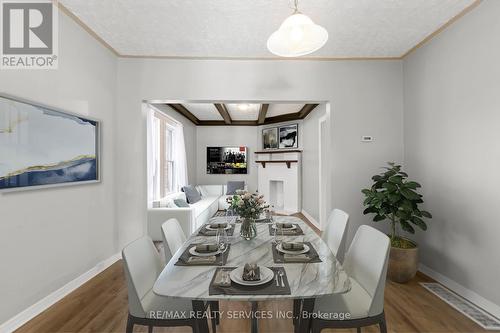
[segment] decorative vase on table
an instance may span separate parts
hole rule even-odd
[[[250,240],[256,237],[257,233],[255,219],[251,218],[242,218],[242,220],[240,232],[240,236],[246,240]]]
[[[266,203],[262,196],[257,193],[253,193],[243,190],[238,190],[235,195],[228,198],[228,203],[230,204],[230,208],[240,216],[242,220],[240,231],[240,236],[246,240],[250,240],[256,237],[257,233],[255,221],[269,206]]]

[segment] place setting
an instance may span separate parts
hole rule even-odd
[[[291,292],[285,269],[282,267],[268,267],[259,265],[255,263],[246,263],[245,265],[237,267],[225,267],[217,268],[210,283],[209,290],[209,295],[289,295]]]
[[[193,243],[186,248],[175,264],[177,266],[192,266],[199,265],[218,266],[222,266],[226,264],[231,244],[229,242],[225,228],[218,228],[216,231],[216,235],[215,242]]]
[[[203,225],[199,231],[197,236],[216,236],[218,232],[224,231],[227,235],[228,236],[233,236],[234,230],[235,225],[233,223],[229,223],[223,219],[212,219],[208,223]]]
[[[285,222],[275,222],[269,225],[269,234],[272,236],[276,236],[274,235],[279,234],[285,236],[295,236],[304,235],[304,233],[302,229],[299,225],[300,224]]]
[[[313,246],[310,242],[302,242],[280,241],[275,239],[275,240],[272,244],[273,259],[275,263],[317,263],[322,261],[319,257],[319,255]]]

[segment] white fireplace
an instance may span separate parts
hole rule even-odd
[[[258,190],[265,198],[268,203],[273,206],[277,213],[292,214],[301,211],[301,152],[297,150],[289,151],[256,152],[256,161],[258,165]]]

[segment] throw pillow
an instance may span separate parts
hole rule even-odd
[[[194,186],[190,185],[182,187],[182,190],[185,194],[186,195],[187,203],[192,204],[193,204],[201,200],[201,196],[200,194]]]
[[[227,184],[227,189],[226,194],[228,195],[232,195],[236,194],[236,191],[239,190],[244,190],[245,184],[245,182],[243,181],[228,181]]]
[[[185,200],[181,199],[175,199],[174,202],[177,207],[189,207],[189,205]]]

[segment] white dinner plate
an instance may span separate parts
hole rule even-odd
[[[230,277],[232,281],[241,285],[250,286],[256,286],[264,284],[270,281],[274,278],[274,272],[270,269],[266,267],[262,266],[259,266],[260,270],[260,275],[261,279],[257,281],[244,281],[242,277],[244,266],[240,266],[230,272]]]
[[[272,227],[274,229],[292,230],[298,229],[296,228],[298,227],[294,224],[292,224],[292,227],[288,228],[278,228],[277,225],[273,224]]]
[[[220,253],[222,252],[218,249],[217,251],[211,252],[202,252],[204,253],[198,252],[196,250],[196,246],[194,246],[189,249],[189,253],[192,255],[202,257],[207,257],[216,255]]]
[[[220,228],[214,228],[210,226],[212,225],[208,224],[207,223],[206,228],[207,230],[216,231]],[[223,229],[225,230],[229,230],[231,228],[231,224],[229,224]]]
[[[285,250],[282,248],[282,244],[281,243],[277,245],[276,248],[278,251],[287,254],[303,254],[309,252],[310,248],[308,245],[304,244],[304,249],[300,251]]]

